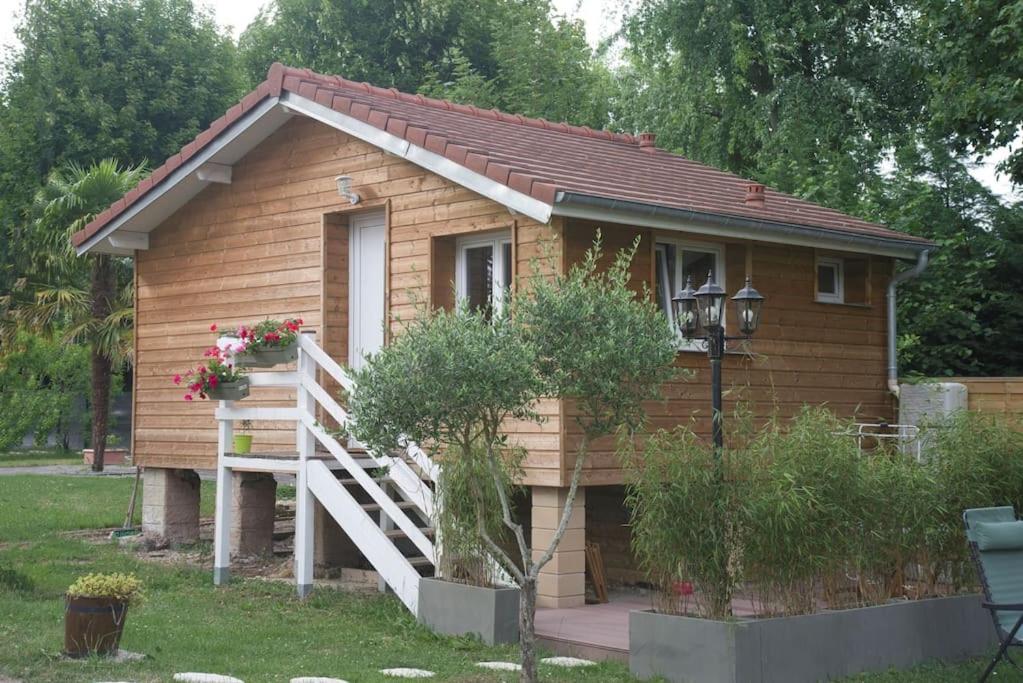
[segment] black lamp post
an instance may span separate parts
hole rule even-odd
[[[732,298],[736,305],[738,317],[738,326],[741,336],[726,337],[723,322],[725,301],[727,294],[715,281],[711,270],[705,283],[696,291],[692,290],[691,279],[687,278],[686,285],[672,301],[677,325],[686,340],[701,339],[705,341],[711,367],[712,389],[712,429],[715,452],[719,456],[723,445],[721,363],[726,342],[731,340],[750,339],[759,325],[760,312],[764,297],[752,287],[750,277],[746,278],[745,286]]]

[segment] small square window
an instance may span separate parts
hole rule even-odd
[[[816,287],[816,298],[818,302],[840,303],[844,301],[843,263],[842,259],[821,257],[817,262]]]

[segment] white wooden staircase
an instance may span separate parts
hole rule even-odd
[[[413,613],[417,612],[420,577],[437,567],[436,549],[433,540],[434,498],[431,484],[439,473],[435,464],[416,445],[406,445],[392,453],[355,452],[317,421],[317,415],[328,416],[342,426],[350,424],[347,413],[318,381],[330,378],[350,394],[357,389],[348,374],[316,343],[313,333],[300,334],[297,371],[250,373],[251,387],[293,387],[297,389],[296,407],[245,407],[243,402],[221,401],[215,415],[219,423],[214,562],[214,581],[219,585],[229,580],[232,472],[294,473],[296,480],[296,522],[294,572],[299,596],[308,595],[313,585],[314,534],[313,523],[314,499],[322,505],[380,575],[381,579]],[[293,421],[296,425],[296,452],[269,456],[232,454],[234,421]]]

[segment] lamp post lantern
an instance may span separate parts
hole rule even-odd
[[[714,280],[714,273],[710,271],[706,282],[696,292],[692,290],[691,280],[687,279],[685,286],[672,301],[676,323],[681,333],[687,340],[701,339],[705,341],[711,368],[712,392],[712,430],[715,456],[719,458],[723,447],[723,432],[721,370],[721,362],[727,341],[750,339],[759,325],[760,313],[764,298],[751,284],[750,278],[746,277],[745,286],[732,298],[736,306],[740,336],[725,336],[724,320],[726,292]]]

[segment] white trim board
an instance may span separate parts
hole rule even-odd
[[[278,98],[271,96],[247,112],[187,161],[173,171],[156,186],[141,196],[75,250],[79,256],[97,248],[102,253],[124,253],[127,249],[112,246],[107,239],[113,232],[123,230],[140,233],[147,233],[162,223],[213,181],[200,179],[198,171],[203,167],[210,168],[211,161],[221,166],[231,166],[268,137],[290,118],[289,114],[277,106]]]
[[[286,108],[324,123],[404,159],[544,224],[548,222],[552,213],[552,206],[512,189],[451,160],[357,119],[287,91],[281,95],[281,104]]]
[[[645,215],[637,212],[621,211],[565,204],[555,204],[552,215],[642,227],[647,227],[734,240],[742,240],[819,248],[856,254],[868,254],[915,260],[920,250],[930,248],[915,249],[894,244],[890,247],[860,243],[836,233],[834,237],[805,235],[781,234],[765,230],[735,226],[725,227],[666,217]],[[808,231],[816,230],[809,226]]]

